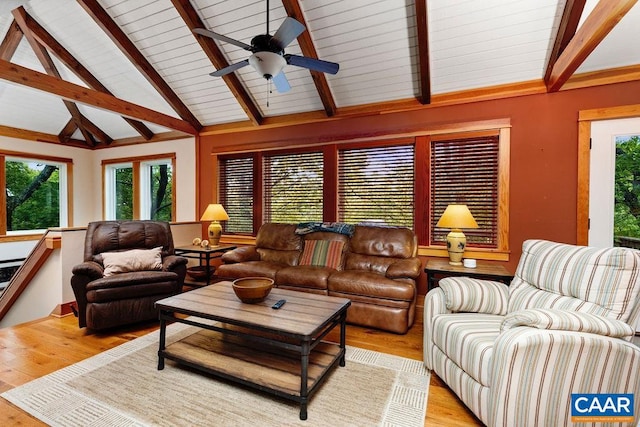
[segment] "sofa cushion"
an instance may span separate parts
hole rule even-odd
[[[398,258],[409,258],[415,256],[417,246],[415,234],[410,230],[406,228],[363,226],[358,225],[355,229],[353,236],[350,241],[350,252],[363,255]]]
[[[88,303],[93,303],[133,299],[153,295],[163,295],[167,296],[175,292],[178,276],[175,272],[161,271],[145,271],[143,272],[135,272],[123,273],[95,280],[88,284],[86,290],[86,298]]]
[[[326,292],[328,285],[328,279],[331,274],[336,271],[335,269],[328,267],[301,265],[293,267],[285,267],[277,271],[275,281],[277,286],[290,286],[304,288],[325,290]]]
[[[135,249],[117,252],[106,252],[101,254],[102,261],[104,268],[103,276],[108,277],[120,273],[139,271],[158,270],[162,269],[162,248],[158,247],[153,249]]]
[[[311,266],[328,267],[334,269],[340,269],[342,264],[342,255],[344,246],[344,242],[339,241],[317,240],[305,240],[304,248],[299,263],[300,266]]]
[[[373,298],[406,301],[412,301],[415,297],[416,288],[410,281],[395,280],[389,279],[380,274],[363,271],[346,270],[336,272],[331,275],[328,280],[328,285],[329,291],[338,292],[343,294],[362,295]]]
[[[469,313],[456,313],[454,314],[441,314],[433,317],[431,334],[435,345],[459,367],[483,386],[489,386],[491,360],[494,342],[500,333],[500,326],[505,316],[498,315]]]
[[[552,308],[565,309],[595,314],[635,324],[640,306],[636,302],[640,296],[640,251],[633,251],[626,248],[605,248],[584,247],[539,240],[529,240],[523,243],[522,255],[513,281],[510,287],[509,312],[530,308]]]
[[[275,280],[277,271],[288,266],[287,264],[267,261],[247,261],[247,262],[232,264],[223,264],[216,269],[216,275],[221,278],[230,279],[235,279],[245,277],[267,277]]]

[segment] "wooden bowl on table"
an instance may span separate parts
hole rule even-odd
[[[242,302],[251,304],[260,302],[266,299],[272,288],[274,282],[272,279],[264,277],[247,277],[234,280],[231,284],[236,295]]]

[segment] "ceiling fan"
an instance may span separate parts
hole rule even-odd
[[[216,71],[209,74],[216,77],[223,76],[250,64],[261,76],[268,80],[272,80],[278,91],[282,93],[287,92],[291,87],[282,70],[287,64],[309,69],[315,71],[333,74],[338,72],[339,64],[314,58],[290,54],[285,54],[284,49],[302,33],[306,30],[305,26],[293,18],[287,16],[273,36],[269,34],[269,1],[267,0],[266,21],[266,33],[253,37],[250,45],[203,28],[197,28],[193,30],[194,33],[238,46],[252,53],[249,58]]]

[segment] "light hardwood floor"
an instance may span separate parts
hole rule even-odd
[[[93,332],[78,328],[77,319],[72,316],[57,318],[52,316],[47,318],[10,328],[0,329],[0,393],[109,349],[157,329],[157,321],[113,330],[108,333]],[[418,320],[406,335],[398,335],[349,325],[347,329],[347,344],[354,346],[414,359],[422,360],[422,323]],[[482,425],[435,374],[432,377],[429,393],[425,426],[478,426]],[[23,425],[28,426],[43,424],[4,400],[0,398],[0,425],[7,426]]]

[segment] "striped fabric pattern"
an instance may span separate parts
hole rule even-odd
[[[434,319],[434,331],[433,340],[436,346],[442,351],[457,365],[461,368],[476,381],[485,386],[489,386],[490,365],[494,342],[500,333],[500,326],[504,318],[503,316],[495,315],[468,313],[438,315]]]
[[[539,240],[528,240],[523,245],[522,255],[516,271],[516,277],[510,289],[509,312],[530,308],[561,308],[601,315],[634,324],[631,319],[637,319],[639,306],[636,302],[640,296],[640,251],[623,248],[601,248],[584,247]]]
[[[342,255],[344,246],[344,242],[340,241],[318,240],[307,240],[305,243],[304,249],[300,259],[299,265],[305,265],[327,267],[339,270],[342,264]]]
[[[446,295],[446,305],[448,309],[454,312],[465,312],[495,314],[506,314],[507,310],[509,293],[508,286],[503,283],[476,279],[465,277],[448,277],[439,281],[439,285]]]
[[[501,330],[504,331],[521,326],[526,326],[540,329],[557,330],[584,332],[619,338],[628,338],[633,336],[635,332],[631,326],[621,321],[581,312],[572,312],[564,310],[550,309],[527,309],[507,314],[501,326]]]
[[[570,401],[572,393],[632,393],[638,397],[640,392],[640,351],[637,346],[621,339],[577,332],[568,332],[521,327],[508,330],[501,334],[495,342],[490,382],[491,386],[488,425],[498,427],[525,426],[576,426],[571,420],[571,406]],[[634,414],[640,414],[640,399],[635,398]],[[616,423],[611,425],[632,427],[632,423]]]
[[[629,341],[633,335],[640,315],[640,252],[624,248],[597,249],[530,239],[524,243],[522,257],[511,285],[506,290],[502,284],[464,278],[441,279],[440,286],[427,294],[424,307],[424,360],[426,367],[436,372],[482,422],[489,426],[577,426],[571,419],[571,393],[634,394],[635,423],[615,423],[610,425],[635,426],[640,417],[640,348]],[[506,301],[507,309],[500,308]]]

